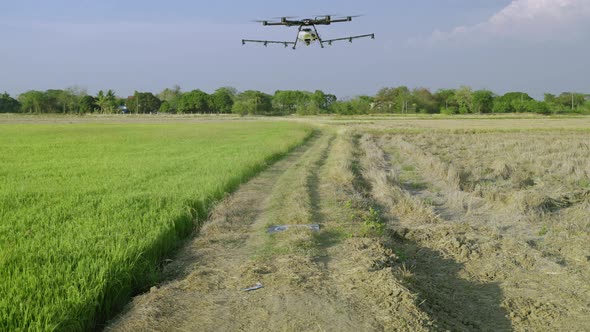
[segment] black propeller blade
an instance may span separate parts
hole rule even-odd
[[[264,26],[268,25],[268,21],[264,20],[252,20],[252,22],[262,23],[263,27]]]
[[[351,15],[343,16],[339,16],[336,18],[334,19],[350,19],[365,16],[361,14],[357,15]]]
[[[294,19],[299,17],[297,16],[284,16],[280,17],[273,17],[272,19],[280,20],[287,19]]]

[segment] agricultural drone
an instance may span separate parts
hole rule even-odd
[[[316,25],[329,25],[333,23],[346,22],[352,21],[352,18],[357,16],[348,16],[340,18],[333,18],[329,15],[317,16],[313,19],[304,19],[298,20],[293,17],[281,17],[279,22],[270,22],[265,20],[261,21],[255,21],[262,23],[263,26],[284,26],[289,27],[298,26],[298,33],[294,42],[282,41],[258,40],[243,39],[241,44],[252,43],[262,43],[265,47],[269,44],[281,44],[285,46],[293,45],[292,49],[296,49],[298,42],[302,42],[308,46],[317,40],[322,48],[324,48],[324,44],[332,45],[333,42],[338,41],[343,41],[347,40],[352,43],[353,39],[364,38],[368,37],[375,38],[374,34],[368,34],[325,40],[321,39],[316,28]]]

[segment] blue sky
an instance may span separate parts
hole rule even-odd
[[[198,88],[208,92],[222,86],[233,86],[240,90],[255,89],[271,93],[279,89],[323,90],[343,97],[374,93],[382,87],[403,85],[436,89],[469,85],[477,89],[486,88],[501,93],[515,90],[526,91],[539,98],[545,92],[577,91],[590,92],[590,32],[590,0],[436,0],[360,1],[208,1],[172,0],[168,1],[60,0],[5,0],[0,3],[0,89],[15,95],[31,89],[41,90],[79,86],[93,94],[102,89],[113,89],[122,97],[136,90],[158,92],[177,83],[186,91]],[[241,38],[281,40],[293,40],[296,28],[262,26],[250,20],[290,15],[305,17],[320,14],[354,15],[365,14],[350,23],[321,27],[319,31],[323,38],[334,38],[353,34],[376,33],[376,40],[359,40],[351,44],[344,42],[322,50],[318,46],[302,47],[295,51],[278,46],[240,45]]]

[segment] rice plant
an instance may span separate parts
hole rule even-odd
[[[243,122],[179,124],[57,124],[0,125],[0,331],[33,330],[86,330],[95,328],[123,306],[134,293],[144,290],[158,280],[158,265],[206,216],[211,204],[311,135],[311,129],[305,125],[283,122]]]

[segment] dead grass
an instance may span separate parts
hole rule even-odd
[[[444,256],[466,264],[459,274],[468,279],[484,283],[499,282],[503,294],[502,307],[508,311],[512,326],[517,330],[565,329],[575,330],[586,324],[590,301],[588,284],[590,255],[586,244],[590,241],[588,218],[589,192],[585,185],[589,176],[590,156],[585,142],[590,140],[590,133],[575,131],[485,132],[474,131],[453,133],[436,131],[431,132],[387,134],[373,140],[386,151],[392,164],[382,167],[381,178],[393,168],[399,170],[403,180],[422,181],[426,184],[419,188],[408,186],[392,189],[381,185],[382,181],[373,181],[377,188],[387,189],[396,200],[378,192],[375,197],[394,207],[400,196],[394,192],[401,190],[421,201],[434,201],[433,205],[444,211],[444,218],[439,218],[435,226],[418,219],[408,222],[403,209],[390,208],[391,213],[399,218],[396,234],[439,252]],[[429,294],[438,292],[422,282],[418,270],[418,278],[410,278]],[[379,158],[379,153],[369,152],[368,157]],[[374,146],[364,146],[365,151],[375,150]],[[368,171],[368,178],[379,179]],[[367,139],[365,145],[371,145],[371,139]],[[380,165],[374,161],[366,165]]]
[[[439,221],[438,215],[433,211],[432,207],[399,188],[398,176],[390,166],[383,151],[378,146],[370,135],[364,134],[360,140],[360,147],[364,154],[361,162],[363,175],[369,182],[372,188],[372,194],[375,199],[400,217],[426,223],[435,223]]]
[[[477,196],[496,201],[503,201],[513,200],[510,196],[521,191],[531,193],[531,190],[544,193],[549,197],[584,187],[590,178],[590,149],[587,142],[590,142],[590,133],[580,132],[547,131],[549,132],[517,133],[488,133],[454,134],[432,133],[407,136],[403,139],[411,141],[416,148],[401,144],[400,148],[412,151],[418,157],[434,159],[440,162],[431,162],[434,172],[451,186],[458,186],[463,190],[476,193]],[[516,199],[515,204],[521,208],[532,208]]]
[[[327,250],[333,257],[330,271],[340,291],[358,306],[361,312],[370,313],[379,324],[373,330],[400,331],[426,331],[434,324],[430,317],[419,307],[420,301],[419,297],[404,285],[405,278],[412,278],[409,266],[390,248],[384,242],[388,238],[382,237],[383,233],[374,229],[367,229],[368,225],[376,225],[384,222],[370,193],[366,192],[368,184],[364,178],[366,157],[357,147],[359,138],[352,132],[344,130],[339,132],[333,143],[331,152],[326,160],[324,171],[325,179],[322,188],[327,197],[334,197],[334,201],[327,201],[322,205],[325,215],[329,215],[325,225],[332,228],[340,229],[350,235],[343,238],[338,246]],[[376,167],[385,166],[383,159],[373,159],[368,161]],[[391,180],[380,178],[384,183]]]

